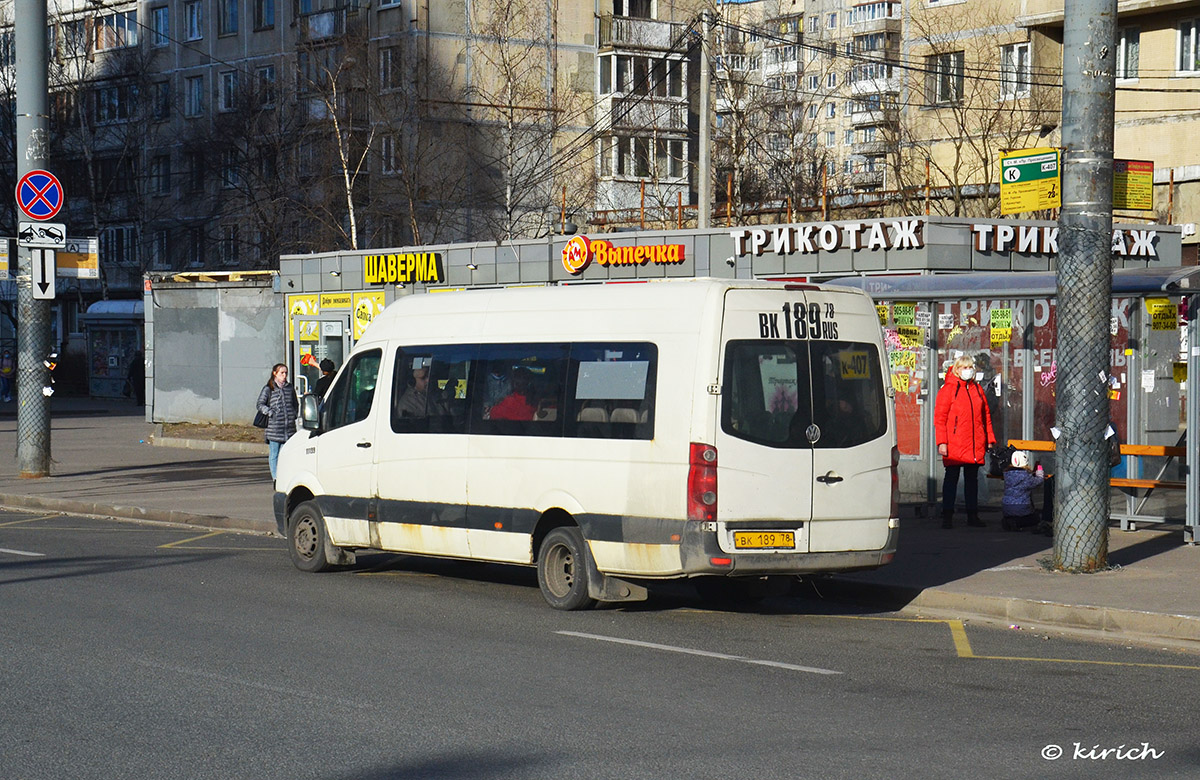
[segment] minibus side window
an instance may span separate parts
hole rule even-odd
[[[352,358],[349,366],[339,377],[336,383],[330,390],[325,402],[323,430],[328,431],[363,420],[368,416],[372,407],[382,354],[380,350],[371,350],[356,355]]]
[[[729,342],[726,346],[724,387],[722,393],[722,429],[730,435],[763,445],[785,448],[809,447],[806,431],[812,420],[812,406],[808,349],[806,343],[755,340]]]
[[[406,347],[397,350],[391,401],[391,428],[398,433],[463,433],[467,432],[468,391],[470,387],[471,367],[476,347],[468,345],[449,345],[432,347]]]
[[[887,431],[886,402],[877,346],[866,343],[824,341],[810,343],[813,372],[813,399],[814,421],[820,429],[820,436],[813,446],[819,449],[856,446],[883,436]]]
[[[569,346],[561,343],[546,344],[495,344],[479,346],[470,384],[470,433],[475,434],[546,436],[562,436],[563,425],[564,384]]]
[[[657,348],[653,343],[577,343],[572,345],[571,352],[566,436],[579,438],[652,439],[654,430],[655,396],[657,365]]]

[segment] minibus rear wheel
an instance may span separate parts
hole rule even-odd
[[[298,569],[308,572],[319,572],[327,569],[330,565],[326,556],[326,532],[322,513],[314,501],[305,501],[296,506],[289,517],[288,532],[289,550],[292,561]]]
[[[589,596],[588,583],[589,568],[591,564],[585,542],[579,529],[575,527],[558,527],[549,532],[540,546],[537,569],[539,586],[545,600],[554,608],[567,611],[589,609],[597,602]]]

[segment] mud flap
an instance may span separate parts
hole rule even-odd
[[[612,602],[645,601],[648,597],[648,593],[645,587],[611,576],[599,572],[592,557],[590,549],[585,540],[585,547],[587,558],[588,593],[589,597],[601,602]]]
[[[326,560],[330,565],[339,566],[350,566],[356,564],[356,552],[335,546],[331,543],[326,534],[325,545],[325,554]]]

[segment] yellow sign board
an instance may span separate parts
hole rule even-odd
[[[319,304],[320,311],[341,310],[352,308],[352,292],[341,292],[339,293],[323,293],[320,295]]]
[[[364,270],[364,279],[367,284],[403,284],[420,282],[427,284],[445,284],[446,278],[441,254],[431,252],[378,255],[368,255],[363,258]]]
[[[1153,210],[1153,183],[1154,163],[1150,161],[1126,160],[1114,160],[1113,197],[1113,209]]]
[[[889,352],[889,364],[893,370],[902,369],[906,369],[915,370],[917,363],[917,353],[909,351],[900,351],[898,350]]]
[[[294,321],[294,316],[313,316],[319,314],[319,296],[314,294],[287,295],[288,305],[288,335],[289,341],[296,340]],[[302,322],[299,337],[300,341],[319,341],[319,322]]]
[[[888,317],[888,305],[876,305],[875,307],[879,321],[881,326],[886,326]]]
[[[372,321],[385,308],[385,293],[381,291],[353,292],[352,337],[354,341],[358,341]]]
[[[891,376],[892,385],[896,393],[906,394],[909,392],[910,376],[908,373],[893,373]]]
[[[911,302],[894,302],[892,313],[895,326],[911,326],[915,325],[916,304]]]
[[[1178,313],[1176,305],[1169,298],[1146,298],[1145,303],[1147,310],[1151,317],[1152,330],[1161,331],[1170,331],[1178,328]]]
[[[57,275],[64,277],[94,279],[99,279],[99,250],[97,237],[85,239],[67,239],[62,249],[56,252]]]
[[[1033,148],[1002,153],[1000,159],[1000,214],[1014,214],[1052,208],[1059,208],[1061,204],[1060,155],[1059,150],[1051,148]]]

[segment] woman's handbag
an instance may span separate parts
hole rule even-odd
[[[269,415],[264,413],[261,411],[257,411],[252,423],[255,427],[264,429],[268,427],[269,421]],[[269,405],[271,396],[273,389],[269,384],[267,387],[267,404]]]

